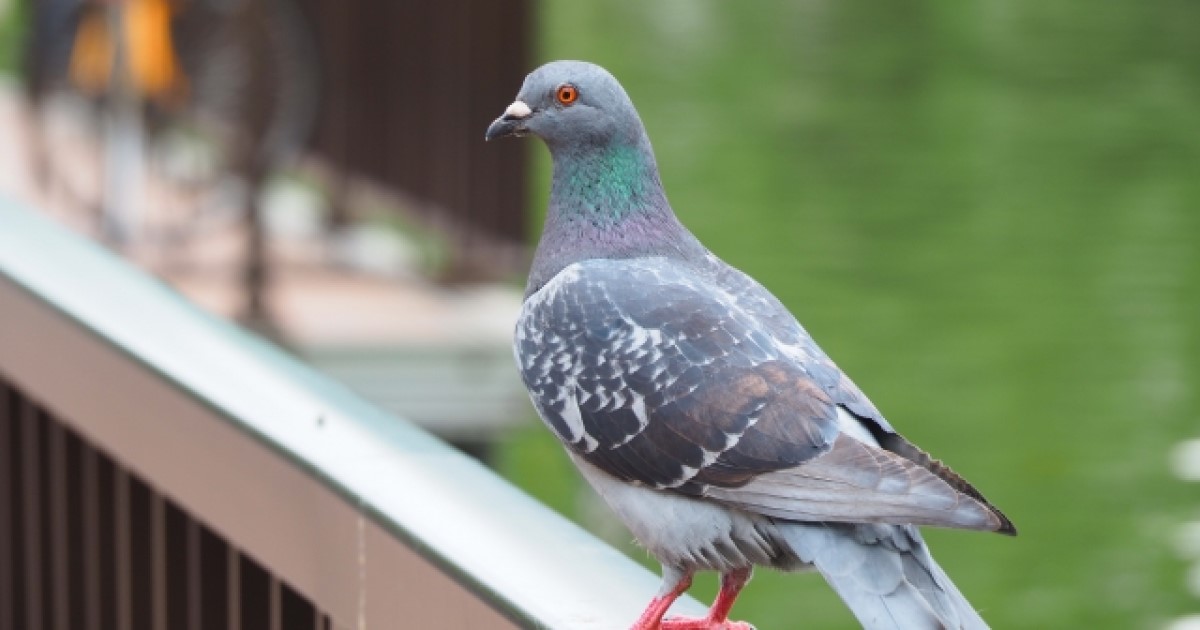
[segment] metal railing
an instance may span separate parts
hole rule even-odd
[[[235,630],[314,628],[618,628],[628,625],[657,588],[656,577],[468,458],[407,423],[379,411],[275,348],[195,308],[167,288],[99,248],[12,204],[0,201],[0,630],[76,629]],[[690,598],[679,605],[685,613],[702,613],[702,606]]]
[[[327,630],[332,622],[308,600],[141,479],[97,449],[24,394],[0,381],[0,536],[0,629],[40,628],[98,630],[110,628],[204,630],[227,628],[278,630],[286,629]]]

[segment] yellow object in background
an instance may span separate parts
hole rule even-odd
[[[105,15],[101,10],[91,10],[84,13],[77,29],[70,60],[69,75],[72,83],[77,89],[90,94],[97,94],[105,90],[108,85],[113,53]]]
[[[144,98],[165,102],[182,96],[186,83],[175,52],[171,29],[171,9],[168,0],[129,0],[123,8],[122,23],[128,55],[128,65],[135,91]],[[114,53],[108,19],[104,10],[93,10],[85,13],[77,31],[70,62],[70,79],[78,89],[91,94],[98,94],[106,90],[111,79]]]

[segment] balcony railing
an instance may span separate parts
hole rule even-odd
[[[654,575],[435,438],[369,405],[278,349],[202,312],[160,284],[100,248],[9,202],[0,201],[0,630],[84,629],[283,630],[318,628],[620,628],[628,625],[658,587]],[[679,605],[683,612],[702,614],[702,607],[690,598]]]

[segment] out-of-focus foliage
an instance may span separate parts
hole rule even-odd
[[[18,35],[23,15],[24,4],[18,0],[0,0],[0,73],[15,73],[18,63],[18,48],[20,43]]]
[[[1018,523],[1019,538],[930,530],[935,556],[997,628],[1155,628],[1200,604],[1184,590],[1183,568],[1169,546],[1176,527],[1200,510],[1194,491],[1169,477],[1168,449],[1200,427],[1200,205],[1200,4],[1186,0],[1117,3],[868,1],[731,3],[712,0],[567,2],[543,2],[541,59],[582,58],[606,65],[621,80],[639,107],[655,145],[669,197],[679,215],[709,247],[774,290],[901,431],[973,481]],[[734,612],[764,628],[854,628],[853,621],[819,577],[760,573]],[[585,525],[601,523],[575,499],[581,483],[546,432],[538,427],[512,441],[503,460],[506,473]],[[549,165],[538,147],[542,168],[534,191],[543,205]],[[710,579],[693,590],[704,599],[715,590]]]

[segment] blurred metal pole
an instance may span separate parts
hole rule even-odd
[[[268,81],[269,75],[269,48],[262,39],[268,22],[266,0],[244,0],[237,16],[237,36],[247,53],[248,84],[254,90],[240,96],[239,131],[236,148],[235,168],[245,179],[248,191],[247,206],[245,211],[246,249],[243,272],[243,285],[246,301],[242,319],[247,326],[270,337],[276,336],[266,295],[270,280],[269,257],[267,235],[262,205],[262,193],[267,174],[267,165],[264,159],[262,140],[271,115]]]
[[[125,20],[125,2],[119,0],[108,3],[107,14],[113,49],[113,55],[104,125],[103,195],[101,223],[101,237],[117,247],[123,247],[137,237],[141,218],[139,196],[143,175],[143,132],[140,113],[141,105],[132,80]]]

